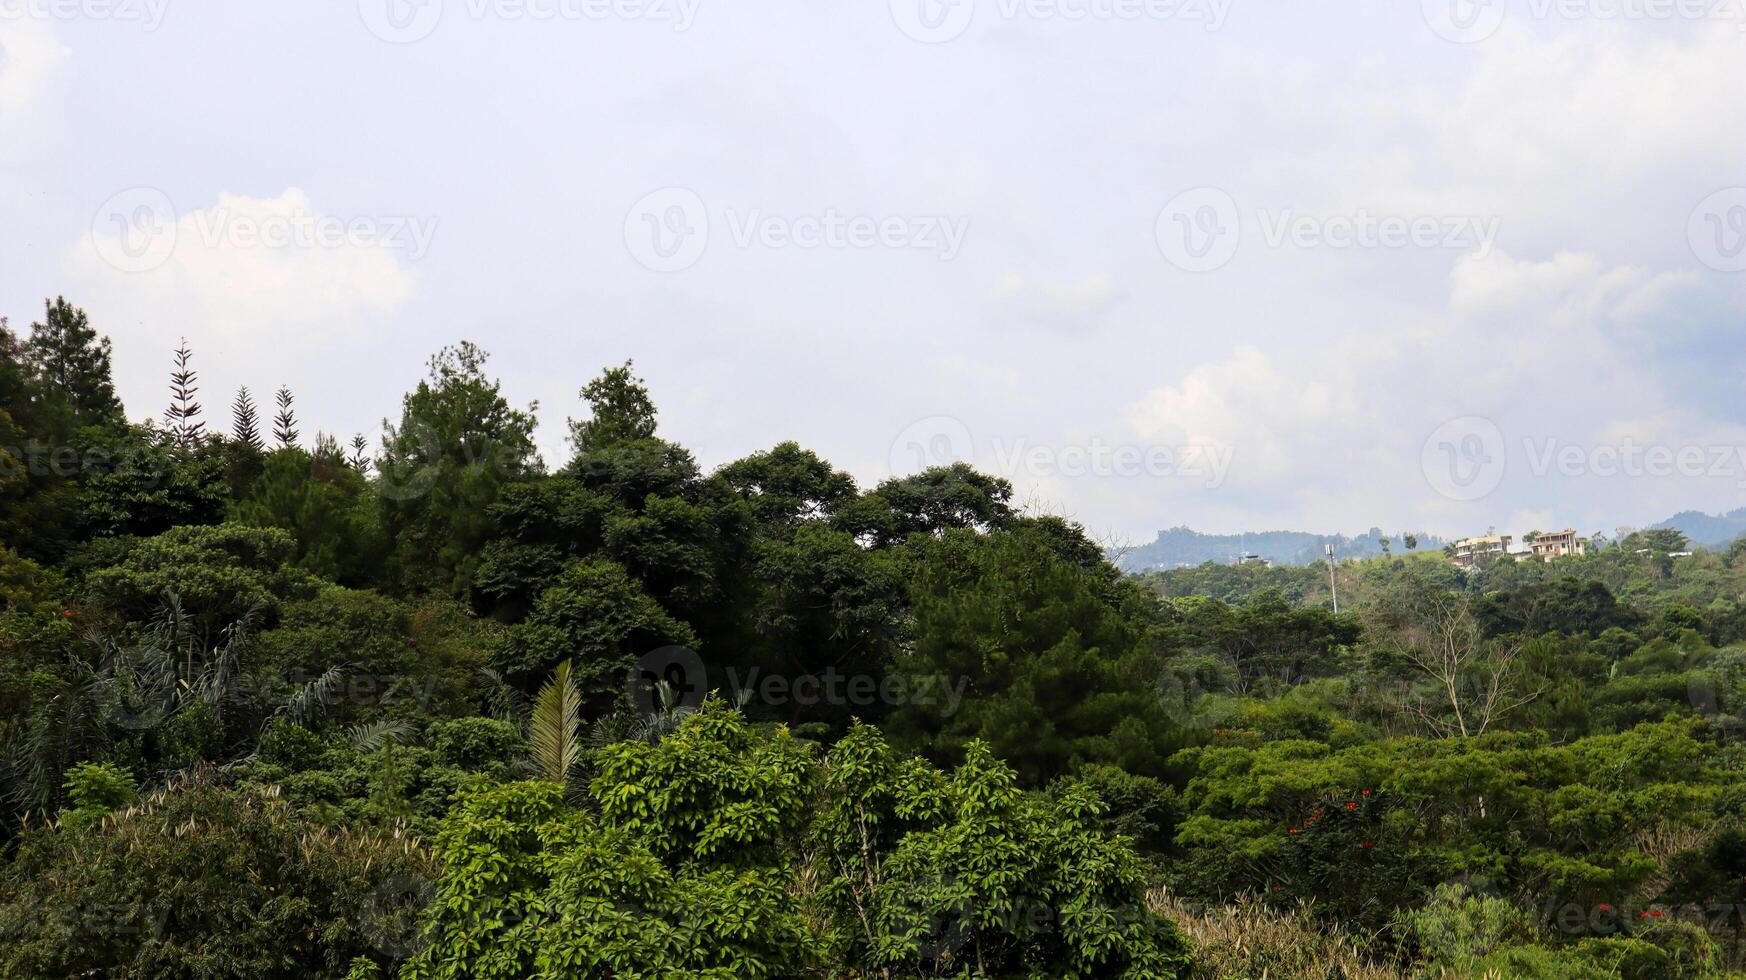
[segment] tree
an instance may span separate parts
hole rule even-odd
[[[94,425],[118,421],[123,417],[122,406],[114,391],[111,373],[111,341],[99,336],[83,310],[59,297],[52,302],[46,301],[44,321],[33,324],[27,355],[37,379],[45,388],[45,395],[64,409],[72,426]]]
[[[379,509],[363,475],[343,463],[315,458],[298,448],[285,448],[270,454],[246,493],[230,507],[231,519],[254,526],[281,528],[291,533],[296,543],[296,563],[311,573],[349,585],[373,584],[380,579],[389,546],[381,526]]]
[[[383,501],[384,523],[397,542],[393,570],[402,586],[461,594],[470,586],[481,550],[493,531],[489,510],[505,487],[539,473],[542,467],[532,443],[535,405],[524,411],[512,409],[501,393],[500,384],[483,373],[488,353],[469,342],[445,348],[429,360],[430,377],[404,397],[400,424],[385,424],[384,449],[375,486]]]
[[[1237,607],[1196,596],[1171,603],[1180,620],[1177,627],[1177,646],[1192,651],[1211,650],[1228,662],[1235,676],[1237,691],[1248,691],[1266,681],[1291,687],[1334,672],[1342,650],[1359,642],[1363,632],[1361,625],[1349,616],[1337,616],[1325,608],[1296,608],[1277,591],[1262,591]]]
[[[1665,555],[1690,550],[1690,539],[1681,531],[1675,528],[1652,528],[1633,532],[1624,538],[1623,545],[1629,551],[1645,550],[1655,555]]]
[[[529,617],[511,629],[508,641],[496,655],[497,665],[507,675],[522,680],[542,676],[574,655],[573,683],[598,707],[608,698],[622,693],[627,673],[637,656],[670,645],[698,647],[698,637],[689,625],[669,615],[622,567],[602,557],[570,562],[552,585],[541,592]]]
[[[223,629],[252,615],[270,626],[283,602],[312,594],[315,583],[295,566],[296,541],[283,530],[231,524],[208,527],[180,527],[133,545],[113,565],[94,571],[87,580],[91,596],[108,610],[136,622],[151,621],[172,597],[188,619],[199,626],[202,645],[212,647]]]
[[[1007,526],[1015,516],[1010,505],[1012,488],[1007,480],[983,474],[962,462],[943,467],[934,467],[913,476],[886,480],[865,496],[841,506],[832,521],[837,526],[879,547],[901,543],[912,534],[937,535],[949,529],[991,530]]]
[[[299,434],[296,424],[293,394],[289,388],[282,386],[275,395],[278,411],[274,420],[274,434],[280,448],[295,448]]]
[[[590,382],[581,390],[580,395],[592,408],[591,418],[584,420],[568,419],[571,441],[577,453],[607,449],[623,443],[654,438],[656,430],[656,411],[644,382],[632,373],[633,363],[627,360],[621,367],[605,369],[602,375]]]
[[[1145,906],[1141,868],[1127,841],[1107,839],[1094,825],[1102,803],[1081,788],[1057,799],[1021,793],[1012,772],[979,745],[953,773],[893,754],[875,728],[857,727],[820,761],[811,746],[783,730],[761,733],[713,699],[659,742],[619,742],[598,752],[586,808],[568,805],[562,785],[548,780],[483,787],[465,795],[438,836],[435,855],[445,868],[425,918],[430,942],[401,973],[402,980],[456,980],[485,976],[913,977],[1006,976],[1169,978],[1186,974],[1192,959],[1180,933]]]
[[[30,833],[0,885],[0,974],[10,977],[252,977],[267,980],[340,980],[356,957],[391,963],[410,941],[400,916],[409,895],[415,900],[437,873],[428,855],[410,838],[369,830],[336,830],[298,817],[286,802],[267,790],[231,790],[209,772],[178,778],[165,790],[104,820]]]
[[[1430,688],[1428,693],[1409,692],[1402,707],[1440,737],[1478,737],[1515,709],[1532,702],[1543,692],[1525,679],[1519,659],[1521,641],[1509,638],[1487,639],[1474,616],[1468,597],[1433,589],[1411,597],[1411,605],[1397,611],[1402,617],[1383,624],[1379,631],[1389,655]]]
[[[896,658],[890,673],[906,684],[886,725],[897,745],[942,760],[957,760],[971,741],[982,740],[1018,771],[1025,786],[1039,787],[1086,764],[1114,764],[1140,775],[1167,775],[1167,760],[1183,741],[1157,689],[1163,674],[1162,653],[1151,644],[1150,601],[1130,581],[1106,577],[1057,555],[1052,537],[1023,527],[985,535],[957,529],[925,542],[907,564],[913,621],[910,648]]]
[[[259,452],[264,448],[259,429],[258,413],[247,386],[241,386],[238,391],[232,407],[233,426],[232,437],[234,441]]]
[[[768,534],[785,535],[804,522],[828,519],[858,495],[851,475],[834,469],[828,462],[793,442],[784,442],[767,451],[757,453],[722,467],[717,474],[750,503],[761,528]]]
[[[202,409],[195,399],[198,392],[197,374],[191,367],[191,352],[184,339],[174,354],[175,367],[170,376],[171,403],[164,413],[166,428],[177,446],[185,451],[195,448],[205,440],[205,422],[199,419]]]
[[[218,523],[223,518],[232,490],[227,457],[206,444],[187,452],[162,433],[127,425],[91,431],[102,436],[101,447],[88,453],[75,498],[82,530],[88,535],[107,537],[156,535],[177,526]]]

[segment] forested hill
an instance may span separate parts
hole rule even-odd
[[[25,337],[0,324],[0,978],[7,980],[554,980],[558,978],[1174,980],[1481,977],[1742,980],[1746,940],[1746,542],[1696,552],[1678,531],[1645,530],[1550,563],[1485,559],[1457,569],[1428,538],[1388,556],[1318,568],[1209,563],[1128,577],[1071,521],[1015,509],[1011,484],[958,463],[863,486],[814,452],[786,441],[707,471],[660,427],[654,396],[627,363],[583,379],[566,459],[535,453],[533,410],[513,407],[477,345],[445,347],[380,436],[341,443],[298,422],[313,392],[235,393],[223,418],[206,409],[227,370],[186,348],[167,354],[163,422],[133,422],[113,390],[109,344],[76,306],[52,301]]]
[[[1240,555],[1256,555],[1280,565],[1305,565],[1324,559],[1327,547],[1331,545],[1339,559],[1379,557],[1385,553],[1379,539],[1388,538],[1391,552],[1407,552],[1406,535],[1387,533],[1376,527],[1353,537],[1339,534],[1325,535],[1306,532],[1276,531],[1235,534],[1205,534],[1181,526],[1159,532],[1155,541],[1113,556],[1119,567],[1130,573],[1197,565],[1208,561],[1227,562]],[[1445,542],[1425,533],[1414,537],[1418,549],[1440,549]]]
[[[1696,511],[1684,511],[1652,527],[1678,530],[1695,544],[1706,547],[1717,548],[1725,547],[1746,532],[1746,506],[1721,515],[1711,515]]]

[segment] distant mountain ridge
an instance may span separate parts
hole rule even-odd
[[[1696,511],[1682,512],[1652,527],[1657,528],[1673,528],[1682,532],[1695,545],[1708,548],[1719,548],[1726,547],[1746,532],[1746,506],[1727,513],[1714,516]]]
[[[1235,534],[1205,534],[1180,526],[1159,532],[1155,542],[1131,549],[1117,559],[1118,567],[1131,572],[1199,565],[1208,561],[1223,563],[1245,554],[1257,555],[1280,565],[1307,565],[1324,558],[1326,546],[1332,545],[1337,559],[1380,557],[1383,552],[1378,540],[1385,533],[1377,527],[1355,537],[1338,534],[1328,535],[1294,531],[1275,531]],[[1442,549],[1445,541],[1429,534],[1418,533],[1418,551]],[[1401,534],[1389,534],[1393,554],[1408,554]]]
[[[1199,565],[1208,561],[1226,563],[1241,555],[1258,555],[1278,565],[1306,565],[1323,559],[1327,545],[1333,545],[1337,559],[1372,558],[1383,554],[1377,539],[1385,534],[1377,527],[1357,536],[1327,535],[1294,531],[1276,531],[1230,534],[1206,534],[1181,526],[1159,532],[1155,542],[1134,548],[1114,558],[1119,568],[1131,572]],[[1724,514],[1712,515],[1697,511],[1685,511],[1650,527],[1654,528],[1674,528],[1684,533],[1694,546],[1721,550],[1746,533],[1746,506]],[[1446,540],[1419,532],[1417,552],[1443,548]],[[1391,546],[1394,554],[1408,554],[1400,534],[1391,534]]]

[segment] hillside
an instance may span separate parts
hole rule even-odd
[[[1378,541],[1385,533],[1378,527],[1354,536],[1293,531],[1274,531],[1234,534],[1207,534],[1179,526],[1158,533],[1156,540],[1115,557],[1115,563],[1125,571],[1134,572],[1198,565],[1208,561],[1227,562],[1242,554],[1258,555],[1278,565],[1306,565],[1322,559],[1326,548],[1331,545],[1339,559],[1382,557],[1383,551]],[[1444,543],[1442,539],[1421,532],[1417,536],[1418,550],[1441,548]],[[1407,551],[1400,534],[1390,534],[1390,546],[1396,552]]]
[[[1684,511],[1652,527],[1657,528],[1672,528],[1681,531],[1695,545],[1714,548],[1725,546],[1746,533],[1746,506],[1727,513],[1714,516],[1696,511]]]

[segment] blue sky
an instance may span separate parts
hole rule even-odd
[[[238,386],[296,389],[307,429],[375,433],[436,348],[466,337],[486,346],[512,400],[540,402],[541,442],[556,459],[578,387],[605,365],[634,357],[662,409],[663,430],[712,465],[794,438],[870,482],[922,462],[966,457],[1013,480],[1022,499],[1120,539],[1183,523],[1210,531],[1605,527],[1746,504],[1746,271],[1746,9],[1664,0],[1282,4],[1156,0],[875,0],[849,5],[691,0],[355,0],[265,6],[198,0],[0,0],[0,313],[26,326],[46,295],[65,293],[115,339],[120,391],[136,417],[160,411],[170,348],[188,337],[213,410]]]

